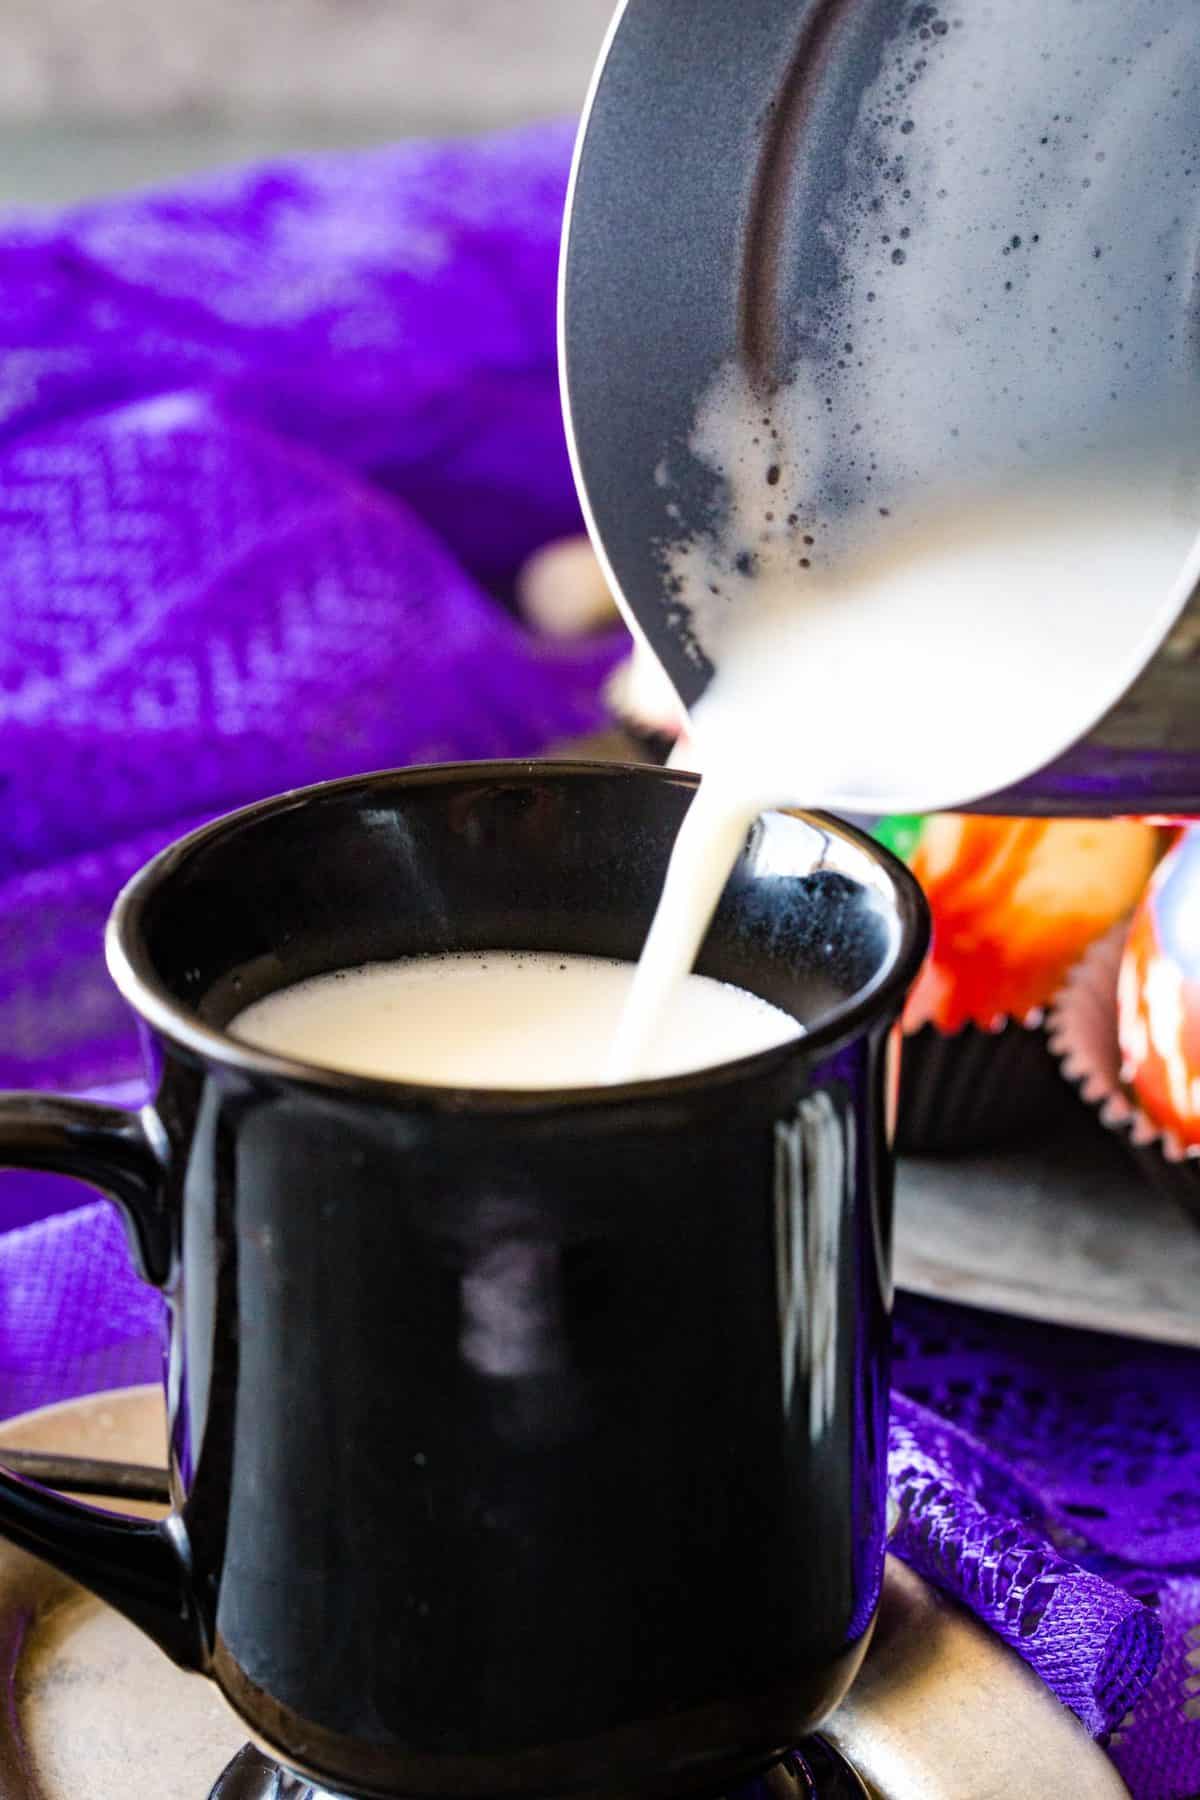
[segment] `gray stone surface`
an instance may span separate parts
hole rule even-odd
[[[482,130],[579,109],[614,0],[203,0],[42,0],[37,6],[0,2],[0,206],[50,205],[173,179],[191,172],[296,149],[363,144],[419,134]]]
[[[446,118],[493,122],[577,105],[613,0],[202,0],[43,0],[28,6],[10,1],[0,8],[0,116],[12,120],[175,119],[207,113],[241,119],[248,114],[394,117],[419,127]]]

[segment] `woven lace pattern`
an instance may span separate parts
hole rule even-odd
[[[901,1516],[893,1547],[915,1568],[978,1612],[1108,1747],[1132,1791],[1146,1800],[1181,1800],[1200,1791],[1200,1360],[1185,1350],[1017,1321],[901,1296],[897,1311],[890,1473]]]

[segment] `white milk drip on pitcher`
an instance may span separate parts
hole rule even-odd
[[[753,577],[700,544],[679,553],[687,592],[698,582],[757,580],[761,594],[719,641],[718,673],[691,714],[692,760],[702,771],[701,787],[677,839],[663,893],[607,1067],[611,1080],[636,1077],[675,987],[691,967],[753,820],[764,808],[798,794],[807,805],[864,813],[944,810],[1004,786],[1047,761],[1061,742],[1063,717],[1085,728],[1094,714],[1097,672],[1137,661],[1140,643],[1193,548],[1200,498],[1167,467],[1152,464],[1123,474],[1103,471],[950,509],[943,521],[874,532],[870,546],[825,559],[813,542],[798,578],[784,548],[776,561],[769,541],[758,550]],[[1132,649],[1131,593],[1150,596]],[[776,442],[764,428],[754,452]]]
[[[588,448],[568,343],[563,362],[577,468],[590,519],[639,634],[660,649],[685,700],[702,787],[684,826],[607,1072],[613,1080],[636,1076],[659,1009],[695,956],[751,821],[766,806],[790,802],[861,814],[946,810],[1013,788],[1086,736],[1156,654],[1200,579],[1200,440],[1194,288],[1200,158],[1192,76],[1200,75],[1200,20],[1176,0],[1150,0],[1138,10],[1136,56],[1125,11],[1096,0],[1071,8],[1014,0],[1002,9],[918,6],[874,54],[873,76],[856,92],[835,175],[796,253],[835,271],[803,295],[782,362],[762,350],[773,255],[744,253],[739,344],[691,401],[687,433],[667,433],[651,474],[661,521],[648,562],[659,572],[655,601],[627,592],[620,521],[597,517]],[[577,165],[574,206],[589,183],[586,129]],[[564,266],[565,330],[570,337],[571,232]],[[885,12],[867,0],[841,12],[852,19]],[[696,506],[698,471],[714,499]],[[624,19],[654,10],[632,0]]]

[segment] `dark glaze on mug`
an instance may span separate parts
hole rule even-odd
[[[110,924],[110,967],[144,1024],[156,1099],[144,1116],[26,1095],[0,1101],[0,1162],[63,1169],[103,1186],[125,1209],[144,1272],[172,1301],[168,1391],[176,1515],[164,1525],[106,1521],[5,1475],[0,1482],[0,1529],[119,1605],[177,1660],[212,1675],[258,1739],[286,1764],[346,1794],[396,1796],[657,1792],[713,1786],[764,1765],[838,1702],[862,1656],[878,1597],[883,1557],[891,1180],[886,1114],[891,1029],[926,944],[925,909],[907,872],[851,829],[814,817],[769,814],[752,833],[698,967],[756,992],[810,1024],[809,1037],[718,1069],[614,1089],[502,1093],[407,1087],[308,1067],[238,1045],[222,1029],[239,1009],[278,987],[337,966],[454,948],[545,948],[631,958],[637,954],[694,779],[647,769],[515,763],[415,770],[332,784],[251,807],[166,851],[125,890]]]

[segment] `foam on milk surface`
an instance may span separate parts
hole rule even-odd
[[[498,951],[412,958],[335,972],[282,989],[244,1010],[229,1027],[233,1035],[260,1048],[336,1069],[387,1079],[454,1087],[533,1089],[593,1086],[604,1081],[604,1062],[632,983],[634,965],[605,959],[545,952]],[[687,973],[676,985],[640,1061],[639,1075],[677,1074],[732,1060],[784,1043],[802,1034],[798,1021],[758,997],[714,979]]]

